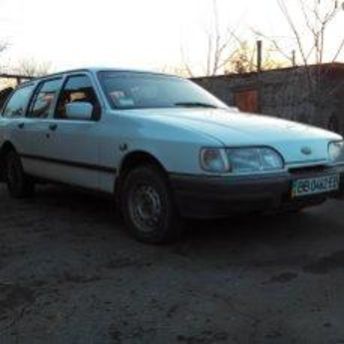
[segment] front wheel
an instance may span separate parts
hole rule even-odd
[[[146,165],[136,168],[129,172],[124,181],[121,196],[121,203],[122,211],[127,226],[131,234],[140,241],[156,244],[170,242],[177,239],[182,234],[182,224],[166,177],[160,169],[153,165]]]
[[[31,196],[34,192],[34,184],[32,180],[25,174],[23,168],[20,158],[16,152],[12,151],[7,154],[6,159],[5,175],[6,179],[7,187],[10,195],[14,198],[22,198]]]

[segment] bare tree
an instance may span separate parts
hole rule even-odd
[[[295,0],[297,6],[298,14],[290,6],[291,2],[284,0],[276,0],[281,11],[288,24],[291,34],[290,38],[294,41],[294,48],[290,51],[283,47],[283,40],[286,37],[272,37],[256,30],[253,30],[256,35],[271,43],[280,54],[293,65],[296,65],[298,60],[304,66],[311,64],[320,64],[324,62],[334,62],[339,58],[344,50],[344,32],[339,32],[335,37],[328,35],[329,31],[333,26],[335,20],[339,20],[340,16],[344,16],[344,1],[336,0]],[[302,20],[295,20],[298,16]],[[327,44],[331,41],[331,47]]]
[[[8,44],[4,42],[0,42],[0,53],[4,52],[8,47]]]
[[[8,47],[8,45],[9,45],[7,41],[0,40],[0,54],[5,51]]]
[[[344,20],[344,2],[340,0],[276,0],[281,12],[286,20],[290,31],[289,39],[292,39],[294,53],[283,47],[283,38],[270,37],[261,33],[256,33],[270,42],[281,55],[295,66],[299,63],[300,67],[290,71],[283,81],[284,95],[280,100],[286,112],[290,111],[302,121],[312,122],[311,118],[316,111],[322,112],[322,123],[316,123],[326,127],[335,127],[332,123],[339,122],[336,126],[344,128],[344,121],[337,116],[335,103],[339,101],[339,96],[344,88],[344,83],[334,77],[332,65],[320,65],[325,62],[336,62],[344,51],[344,31],[337,31],[335,35],[330,35],[331,30],[335,29],[335,23]],[[292,7],[293,3],[297,7]]]
[[[8,43],[7,41],[1,40],[0,41],[0,55],[7,49],[9,44]],[[0,64],[0,69],[2,69],[1,66]]]
[[[344,7],[344,2],[337,0],[298,0],[299,10],[301,12],[303,19],[302,27],[299,26],[294,19],[288,6],[286,0],[277,0],[278,5],[287,21],[296,42],[298,52],[304,65],[307,65],[311,62],[318,64],[324,62],[325,52],[328,48],[328,39],[334,40],[333,36],[328,38],[327,34],[333,22],[342,14]],[[330,58],[331,61],[335,61],[341,53],[344,47],[344,32],[338,34],[339,39],[337,47]],[[310,47],[307,47],[304,37],[308,34],[309,35],[312,43]],[[306,27],[306,32],[302,29]]]
[[[312,102],[324,104],[328,102],[336,91],[338,87],[343,87],[343,83],[322,91],[321,97],[317,91],[317,85],[321,79],[324,79],[328,70],[323,68],[313,69],[308,67],[311,63],[320,64],[326,61],[333,62],[337,60],[344,48],[344,31],[340,32],[336,37],[329,36],[328,32],[335,20],[344,15],[344,1],[340,0],[297,0],[299,10],[304,23],[297,24],[292,15],[286,0],[276,0],[287,22],[295,40],[298,53],[304,66],[307,79],[306,91],[308,92],[308,98],[313,98]],[[334,47],[334,51],[331,51],[328,43],[330,39]],[[307,46],[307,33],[310,38],[311,44]],[[337,44],[333,43],[337,37]]]
[[[18,62],[17,66],[14,67],[14,70],[19,74],[24,76],[33,77],[37,77],[47,75],[52,70],[52,66],[50,62],[39,62],[32,58],[27,58],[29,59],[23,59]]]
[[[223,30],[220,20],[217,0],[212,0],[212,18],[210,27],[206,31],[206,41],[205,39],[206,51],[205,62],[203,68],[203,73],[207,76],[212,76],[224,71],[225,66],[229,63],[237,47],[238,41],[236,30],[231,29],[231,26],[226,26]],[[183,68],[189,76],[194,76],[194,71],[187,59],[185,50],[182,47]]]
[[[9,45],[10,44],[6,41],[0,41],[0,57],[1,55],[4,51],[8,49]],[[3,67],[0,63],[0,71]]]
[[[256,72],[258,68],[256,59],[257,55],[257,49],[255,44],[250,44],[248,41],[244,40],[239,42],[239,46],[233,53],[230,60],[225,67],[225,73],[228,74],[239,74],[252,72]],[[287,65],[283,60],[276,58],[276,49],[271,44],[265,48],[262,61],[262,70],[268,70],[285,67]]]
[[[3,53],[8,47],[8,44],[6,43],[0,42],[0,57],[2,52]],[[2,71],[4,67],[3,66],[0,60],[0,72]]]
[[[189,70],[186,69],[185,65],[165,65],[160,68],[158,68],[158,70],[159,72],[168,74],[175,75],[186,78],[191,76]]]

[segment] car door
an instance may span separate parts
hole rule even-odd
[[[21,157],[25,172],[32,175],[46,178],[50,178],[49,171],[47,168],[47,160],[49,157],[49,150],[47,146],[48,136],[48,130],[50,123],[49,118],[53,117],[54,109],[59,91],[62,85],[63,78],[61,77],[41,81],[38,85],[30,102],[26,115],[18,125],[19,131],[18,136],[18,140],[20,143],[20,148],[19,152]]]
[[[77,74],[68,76],[65,81],[57,101],[54,117],[48,120],[45,145],[46,154],[45,169],[44,173],[52,179],[71,184],[93,189],[98,189],[99,183],[99,162],[98,149],[99,141],[98,136],[99,134],[98,127],[101,109],[92,81],[87,74]],[[67,117],[66,106],[73,102],[85,102],[90,103],[93,107],[93,113],[91,118],[87,119],[75,119]]]
[[[29,101],[35,87],[35,83],[30,83],[19,86],[9,98],[6,103],[3,110],[2,114],[1,127],[1,142],[9,141],[15,148],[18,154],[21,154],[27,147],[25,140],[22,133],[26,122],[25,114],[28,106]]]

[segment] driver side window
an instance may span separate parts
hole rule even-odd
[[[84,75],[78,75],[69,77],[66,82],[60,95],[57,105],[55,117],[57,119],[68,119],[66,112],[66,106],[71,103],[76,102],[83,102],[90,103],[93,107],[92,121],[98,119],[100,111],[100,106],[95,92],[92,85],[91,81],[88,76]]]

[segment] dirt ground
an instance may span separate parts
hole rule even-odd
[[[50,187],[41,188],[34,199],[17,201],[9,199],[4,186],[0,184],[0,343],[98,344],[115,343],[188,343],[344,343],[344,201],[331,201],[322,206],[297,215],[262,217],[248,216],[221,221],[187,223],[189,229],[183,240],[174,245],[162,247],[149,246],[138,243],[127,236],[120,219],[115,216],[109,201],[66,188]]]

